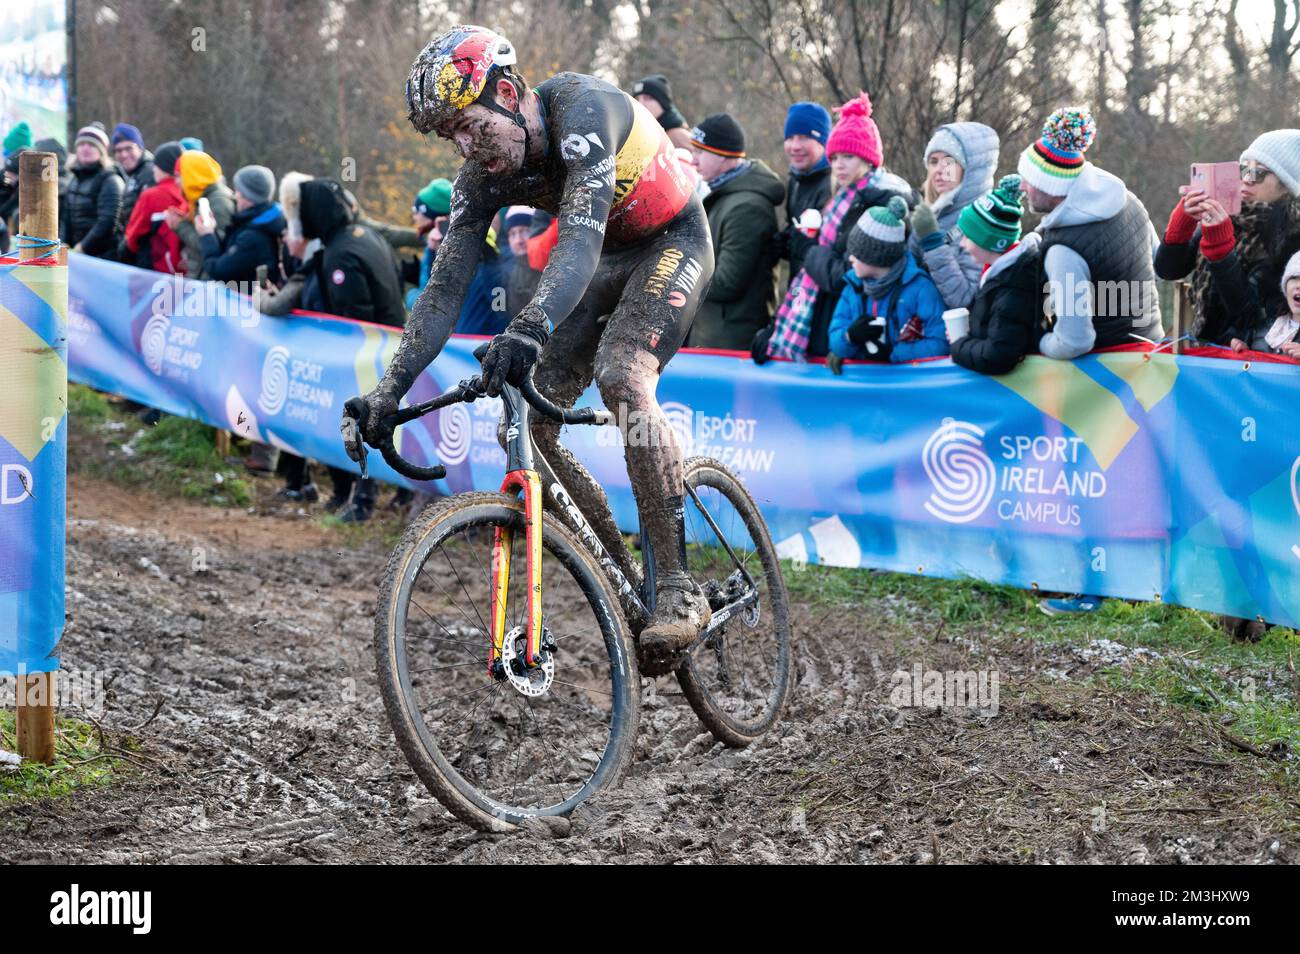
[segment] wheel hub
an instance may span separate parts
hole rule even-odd
[[[527,697],[536,698],[546,693],[553,683],[555,672],[554,650],[555,643],[548,629],[543,628],[538,665],[529,669],[526,662],[527,635],[523,626],[516,626],[505,635],[502,650],[502,670],[506,679],[512,687]]]

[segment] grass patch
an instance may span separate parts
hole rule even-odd
[[[1220,629],[1214,614],[1162,603],[1133,603],[1109,598],[1096,613],[1069,617],[1049,617],[1037,610],[1038,594],[970,579],[946,580],[901,574],[819,566],[798,566],[782,561],[791,600],[821,607],[840,606],[876,619],[884,609],[913,624],[942,622],[950,633],[977,633],[994,641],[1027,638],[1053,645],[1085,647],[1103,639],[1130,649],[1143,648],[1153,651],[1098,670],[1092,681],[1116,688],[1133,688],[1168,703],[1209,714],[1235,736],[1265,750],[1300,753],[1300,681],[1294,669],[1300,653],[1300,635],[1286,627],[1272,627],[1258,643],[1238,642]]]
[[[124,761],[101,750],[96,730],[90,723],[59,716],[56,721],[56,758],[52,766],[24,761],[15,771],[0,765],[0,806],[33,799],[63,797],[79,789],[111,783]],[[13,752],[16,748],[15,713],[10,710],[0,710],[0,748]]]
[[[167,415],[155,425],[150,426],[103,394],[82,385],[69,384],[70,467],[125,486],[141,487],[221,506],[248,506],[254,500],[251,484],[215,450],[215,429],[195,420]]]

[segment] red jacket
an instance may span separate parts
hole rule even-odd
[[[125,239],[128,249],[133,253],[139,253],[142,243],[149,242],[152,266],[155,271],[173,274],[183,274],[185,270],[180,241],[161,215],[166,209],[176,208],[183,214],[189,210],[178,180],[169,178],[141,192],[125,230]]]

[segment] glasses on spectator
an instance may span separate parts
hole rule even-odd
[[[1242,162],[1239,167],[1240,177],[1243,182],[1249,184],[1257,184],[1263,181],[1267,176],[1271,174],[1270,170],[1259,164],[1250,162]]]
[[[957,160],[950,156],[938,156],[937,154],[931,156],[928,162],[929,167],[933,169],[940,169],[949,173],[958,166]]]
[[[136,147],[133,143],[122,143],[113,147],[113,153],[116,155],[132,153]]]

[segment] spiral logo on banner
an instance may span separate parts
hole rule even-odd
[[[436,447],[440,461],[445,465],[457,465],[463,463],[469,455],[472,433],[472,424],[470,414],[464,404],[453,404],[439,410],[438,422],[439,434]]]
[[[661,407],[680,445],[683,457],[689,456],[693,453],[694,443],[694,433],[693,408],[678,402],[661,402]]]
[[[289,350],[283,346],[274,346],[269,350],[262,366],[261,379],[261,387],[257,402],[262,411],[269,415],[275,415],[281,410],[288,396],[289,377],[288,370]]]
[[[140,345],[141,356],[151,372],[160,376],[166,347],[168,330],[170,326],[170,320],[166,315],[156,314],[148,319],[141,334]]]
[[[993,463],[985,451],[983,444],[984,430],[968,422],[948,421],[933,432],[924,445],[922,463],[934,489],[924,507],[933,516],[950,523],[966,523],[978,518],[989,505],[995,485],[995,472]]]

